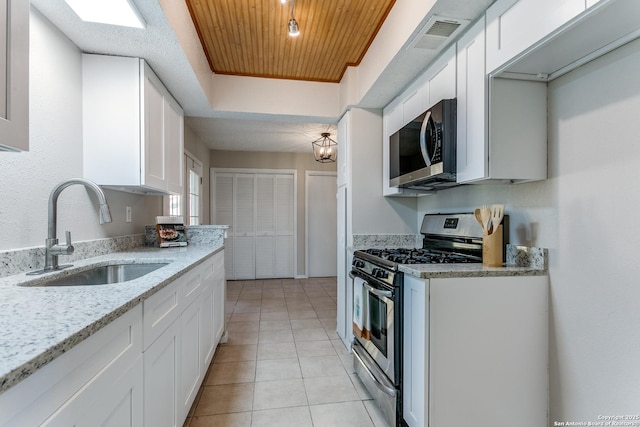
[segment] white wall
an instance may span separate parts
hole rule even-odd
[[[57,183],[63,180],[82,176],[82,124],[81,51],[38,12],[32,9],[30,23],[30,151],[22,153],[0,153],[0,236],[0,250],[42,246],[47,235],[47,205],[50,192]],[[160,197],[144,197],[112,191],[105,191],[114,221],[103,226],[99,224],[96,198],[81,186],[74,186],[62,191],[58,205],[58,236],[64,237],[64,230],[71,230],[73,241],[88,240],[145,232],[143,226],[154,222],[154,216],[161,213]],[[125,206],[132,206],[133,223],[125,223]]]
[[[445,191],[419,201],[419,213],[443,211],[467,211],[484,203],[504,202],[511,217],[512,242],[538,245],[550,248],[550,423],[572,421],[598,421],[598,415],[638,414],[640,407],[640,293],[637,243],[640,239],[640,223],[634,218],[640,207],[640,83],[640,41],[636,41],[549,84],[549,161],[550,179],[544,182],[513,186],[468,186]],[[538,229],[527,236],[524,230]]]

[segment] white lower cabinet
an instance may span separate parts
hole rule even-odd
[[[0,426],[28,426],[35,425],[58,426],[154,426],[182,426],[194,401],[217,345],[225,331],[224,303],[226,284],[224,276],[224,252],[220,251],[189,272],[177,279],[70,350],[0,395]]]
[[[426,327],[429,316],[428,289],[428,282],[411,277],[405,275],[404,286],[404,302],[403,361],[404,370],[403,375],[403,416],[408,426],[412,427],[425,426],[426,415],[425,410],[425,404],[429,399],[427,377],[428,371],[425,371],[428,352],[428,331]]]
[[[142,350],[142,306],[138,305],[66,353],[58,357],[18,384],[0,395],[0,426],[29,426],[36,425],[59,426],[93,426],[97,425],[116,426],[142,426],[142,397],[143,393]]]
[[[179,325],[176,321],[170,325],[160,336],[144,353],[144,425],[156,427],[167,426],[178,426],[183,424],[179,418],[177,409],[179,376],[180,372],[179,365]]]
[[[180,346],[180,376],[179,400],[178,402],[180,419],[185,419],[193,403],[207,368],[200,363],[200,355],[199,346],[203,343],[199,342],[201,337],[200,330],[202,312],[202,304],[199,300],[193,302],[182,314],[180,322],[180,333],[181,337]]]
[[[506,420],[518,420],[518,426],[531,427],[547,425],[548,373],[548,276],[529,276],[419,279],[405,274],[403,405],[404,418],[409,426],[427,426],[438,427],[472,425],[479,427],[491,427],[505,425]]]
[[[163,324],[166,318],[174,319],[144,352],[145,362],[144,382],[145,386],[144,407],[144,425],[150,427],[179,426],[183,424],[194,401],[216,347],[224,330],[224,255],[221,251],[144,302],[145,316],[145,329],[151,337],[156,336],[156,330],[146,324]],[[177,298],[177,310],[173,310],[173,295]],[[145,347],[149,341],[145,335]],[[147,312],[152,316],[146,317]]]

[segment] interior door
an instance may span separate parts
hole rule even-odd
[[[254,197],[255,179],[255,174],[235,174],[234,179],[234,196],[233,200],[234,208],[234,250],[233,254],[234,262],[234,273],[233,275],[235,280],[250,280],[255,279],[255,205]]]
[[[307,226],[308,234],[307,238],[308,248],[308,277],[331,277],[337,275],[337,199],[336,195],[337,187],[337,179],[336,174],[308,174],[307,179]]]
[[[269,278],[274,277],[275,249],[275,205],[274,201],[275,193],[275,176],[267,174],[260,174],[256,176],[256,241],[256,278]]]
[[[275,225],[275,262],[274,269],[275,277],[294,277],[294,267],[295,253],[294,249],[295,235],[295,188],[293,175],[275,175],[275,187],[276,193],[274,198],[276,218]]]
[[[224,241],[225,249],[225,253],[230,255],[225,256],[225,270],[227,279],[234,279],[233,274],[234,270],[233,265],[233,249],[234,235],[233,212],[233,195],[234,177],[233,173],[219,172],[215,172],[214,177],[215,185],[214,183],[213,208],[214,215],[213,224],[228,225],[227,237]]]

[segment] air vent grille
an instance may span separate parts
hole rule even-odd
[[[433,36],[448,37],[460,27],[460,23],[458,22],[437,20],[433,24],[426,32],[425,34],[429,36]]]
[[[459,33],[469,23],[468,19],[446,18],[439,16],[432,16],[424,26],[413,41],[408,47],[412,48],[437,51],[442,48],[445,43],[451,39],[451,37]]]

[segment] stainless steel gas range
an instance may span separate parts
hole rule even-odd
[[[482,231],[473,214],[427,214],[423,220],[420,233],[424,236],[422,248],[368,249],[355,251],[350,276],[353,280],[353,332],[355,337],[352,346],[354,368],[359,377],[391,425],[402,426],[402,398],[403,372],[402,365],[403,273],[397,269],[399,264],[420,264],[443,263],[450,264],[482,262]]]

